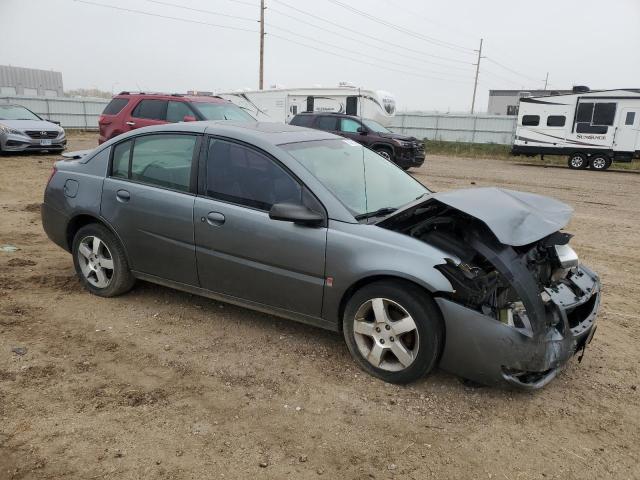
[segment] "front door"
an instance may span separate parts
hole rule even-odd
[[[287,222],[270,219],[268,212],[273,204],[283,202],[303,202],[303,188],[295,178],[267,154],[244,145],[221,139],[211,138],[207,150],[207,160],[199,174],[204,178],[194,208],[196,253],[201,286],[212,291],[260,304],[320,318],[324,281],[326,228],[302,226]]]
[[[197,150],[199,136],[183,134],[154,134],[138,136],[112,146],[111,174],[104,181],[100,214],[113,226],[124,245],[132,270],[191,285],[198,286],[195,258],[193,215],[195,185],[192,166]]]
[[[616,132],[614,143],[614,150],[618,152],[634,152],[640,149],[639,142],[640,144],[640,108],[626,108],[622,110],[621,123]]]

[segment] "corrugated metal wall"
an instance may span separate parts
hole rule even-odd
[[[391,120],[390,129],[396,132],[414,136],[420,139],[480,143],[512,144],[517,117],[498,115],[483,115],[447,114],[423,112],[400,112]],[[0,96],[0,103],[14,103],[23,105],[44,118],[59,121],[64,128],[97,129],[99,116],[109,100],[93,98],[54,98],[11,96]]]
[[[65,128],[74,128],[94,130],[98,130],[98,119],[109,100],[104,99],[88,98],[77,99],[73,98],[54,98],[11,96],[1,96],[0,103],[12,103],[22,105],[44,118],[60,122],[61,126]]]
[[[500,115],[483,115],[447,114],[423,112],[398,112],[388,128],[396,132],[417,137],[421,139],[471,143],[482,143],[511,144],[517,121],[516,117]]]

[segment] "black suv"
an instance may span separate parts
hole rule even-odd
[[[412,167],[420,167],[425,161],[425,150],[424,143],[416,138],[394,133],[378,123],[372,120],[344,114],[334,113],[299,113],[291,120],[290,124],[305,127],[328,131],[351,139],[375,151],[382,156],[394,162],[400,167],[406,170]]]

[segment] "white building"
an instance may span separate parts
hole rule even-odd
[[[50,70],[44,70],[10,66],[0,65],[0,96],[11,96],[15,95],[22,96],[63,97],[63,88],[62,73]]]

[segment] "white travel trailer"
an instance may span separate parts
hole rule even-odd
[[[516,131],[512,151],[516,155],[567,155],[569,168],[580,169],[588,167],[597,170],[607,170],[613,161],[630,161],[640,153],[640,89],[624,89],[600,91],[590,91],[585,87],[574,87],[573,94],[567,94],[524,98],[520,100]]]
[[[388,92],[363,89],[343,84],[334,88],[273,88],[264,90],[227,92],[217,93],[217,95],[230,101],[242,108],[259,120],[289,123],[292,118],[298,113],[305,112],[336,112],[359,116],[377,121],[386,126],[394,116],[396,111],[396,105],[394,96]]]

